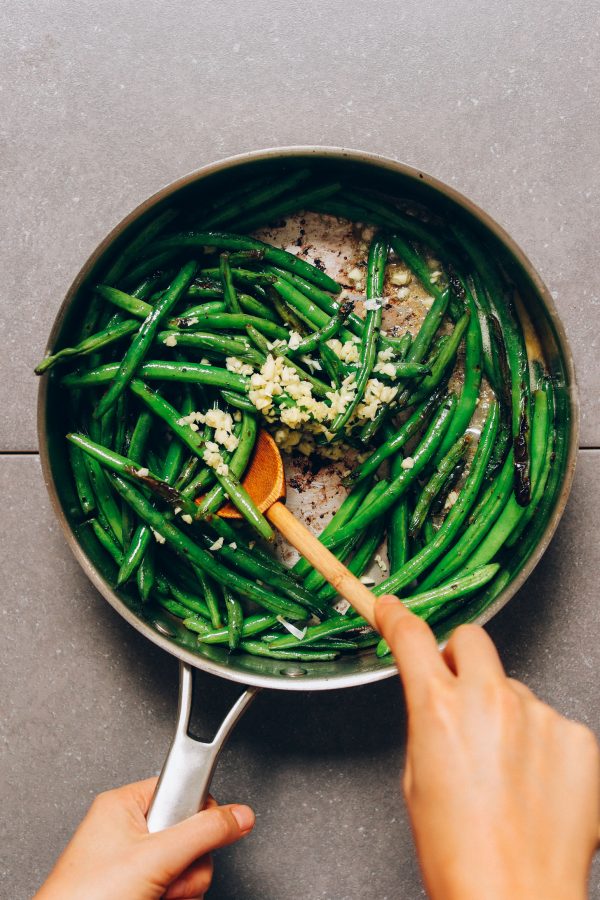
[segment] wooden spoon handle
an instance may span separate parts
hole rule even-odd
[[[335,557],[281,502],[276,502],[264,513],[274,526],[301,555],[308,560],[337,591],[343,597],[350,602],[354,609],[375,628],[375,595]]]

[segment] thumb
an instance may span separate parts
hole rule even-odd
[[[173,826],[148,836],[147,846],[150,863],[156,878],[168,884],[196,860],[211,851],[230,844],[242,838],[251,831],[255,822],[254,811],[248,806],[233,804],[224,806],[217,806],[204,810]]]

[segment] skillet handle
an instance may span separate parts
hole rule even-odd
[[[180,662],[179,703],[175,735],[164,764],[147,816],[148,831],[155,832],[175,824],[196,813],[204,806],[218,757],[233,727],[258,692],[259,688],[248,688],[237,700],[228,712],[211,742],[200,742],[189,736],[188,731],[192,707],[193,672],[189,665]]]

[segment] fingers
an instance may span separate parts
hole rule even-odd
[[[493,678],[505,678],[504,670],[496,649],[493,643],[487,634],[481,627],[473,625],[464,625],[458,627],[453,633],[443,651],[443,657],[451,671],[461,678],[479,680]]]
[[[513,678],[507,678],[507,682],[514,692],[524,699],[529,700],[538,700],[535,694],[527,687],[524,684]]]
[[[211,851],[230,844],[249,833],[254,826],[255,816],[251,808],[241,805],[228,805],[206,809],[176,825],[148,836],[147,846],[153,869],[159,871],[168,884],[172,881],[194,862]]]
[[[209,890],[213,875],[213,863],[211,855],[206,855],[187,868],[168,888],[164,896],[165,900],[192,900],[197,897],[202,897]]]
[[[102,799],[116,806],[123,807],[136,807],[142,812],[144,816],[146,815],[158,781],[158,777],[153,777],[139,781],[127,784],[120,787],[102,793],[97,799]]]
[[[407,610],[396,597],[385,595],[378,599],[375,608],[375,616],[378,629],[389,645],[394,655],[404,687],[408,703],[418,702],[419,697],[428,680],[434,676],[443,679],[450,679],[450,673],[442,660],[434,634],[425,622]]]

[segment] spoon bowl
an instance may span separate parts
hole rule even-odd
[[[295,549],[338,591],[371,626],[375,627],[375,595],[326,548],[319,541],[312,532],[293,515],[282,502],[286,495],[285,470],[279,449],[271,436],[261,428],[253,455],[242,482],[244,487],[258,508]],[[224,518],[241,519],[241,513],[229,502],[217,513]]]

